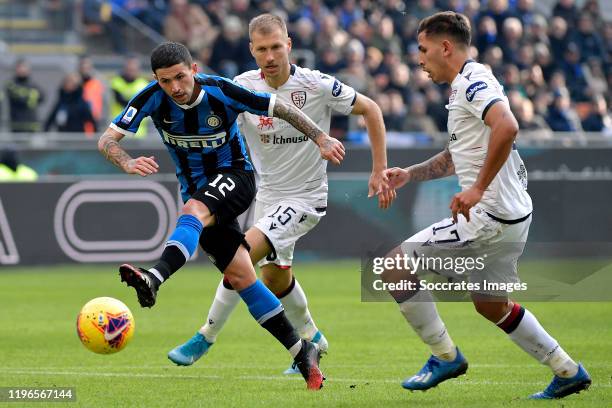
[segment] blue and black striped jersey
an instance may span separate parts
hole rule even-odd
[[[208,178],[221,168],[233,168],[253,171],[253,167],[246,151],[244,139],[236,122],[237,116],[245,111],[258,115],[271,116],[276,95],[263,92],[253,92],[223,77],[196,74],[195,79],[202,89],[195,102],[189,105],[179,105],[163,91],[157,81],[152,82],[137,94],[111,123],[110,127],[126,135],[135,133],[144,117],[150,116],[162,139],[176,165],[176,174],[181,186],[181,192],[185,201],[201,187],[208,183]]]

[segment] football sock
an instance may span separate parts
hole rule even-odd
[[[311,341],[318,331],[309,311],[307,299],[305,294],[299,283],[293,278],[291,284],[283,293],[278,294],[278,297],[284,308],[287,318],[296,329],[301,338]]]
[[[282,305],[278,299],[259,279],[254,284],[238,292],[240,296],[247,305],[249,311],[259,324],[271,333],[289,351],[294,359],[302,348],[302,341],[293,327],[285,315]]]
[[[197,217],[189,214],[183,214],[178,218],[176,227],[166,243],[166,246],[158,263],[149,270],[154,277],[159,281],[158,285],[169,278],[172,274],[182,267],[195,251],[201,234],[203,229],[203,225]]]
[[[575,376],[578,370],[578,366],[559,345],[556,340],[547,333],[532,313],[525,309],[516,302],[512,308],[496,325],[506,332],[514,343],[515,343],[526,352],[540,362],[550,367],[555,375],[564,378],[569,378]]]
[[[207,320],[205,324],[199,331],[209,343],[215,342],[217,335],[222,329],[235,307],[240,302],[240,296],[235,290],[228,288],[229,284],[224,278],[219,284],[212,304],[209,310]]]
[[[400,310],[406,320],[417,334],[431,349],[433,355],[444,361],[454,361],[457,355],[457,350],[455,345],[449,335],[444,324],[439,315],[430,293],[425,291],[419,291],[414,297],[399,304]]]

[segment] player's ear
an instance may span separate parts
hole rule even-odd
[[[253,57],[254,58],[255,58],[254,49],[253,51],[253,46],[252,42],[249,42],[249,48],[250,52]]]
[[[287,37],[287,43],[288,51],[290,52],[292,49],[292,42],[291,37]]]
[[[194,75],[197,74],[198,70],[197,63],[193,62],[195,63],[192,63],[191,70]]]
[[[451,55],[454,49],[454,44],[450,41],[446,39],[442,41],[442,48],[443,56],[447,57]]]

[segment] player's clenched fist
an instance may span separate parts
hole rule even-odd
[[[408,170],[404,168],[394,167],[384,171],[384,173],[387,177],[390,188],[395,189],[401,188],[403,186],[410,180],[410,174]]]
[[[322,158],[331,162],[337,165],[339,165],[343,159],[345,154],[345,149],[342,143],[338,140],[325,134],[321,134],[317,139],[317,143],[319,147]]]
[[[144,177],[151,174],[157,173],[159,167],[155,160],[155,156],[146,157],[142,156],[137,158],[129,160],[126,165],[124,169],[126,173],[131,174],[137,174]]]

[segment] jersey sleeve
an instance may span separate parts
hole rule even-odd
[[[161,91],[157,82],[152,82],[132,98],[125,107],[122,112],[113,119],[110,125],[111,128],[125,135],[134,135],[137,131],[143,119],[151,115],[154,110],[159,106],[163,92]]]
[[[356,99],[357,93],[353,88],[343,83],[336,78],[325,74],[319,73],[320,81],[320,86],[322,90],[327,107],[328,106],[335,111],[345,115],[351,114]]]
[[[276,95],[271,93],[254,91],[248,89],[237,83],[221,77],[219,80],[219,88],[224,95],[226,100],[226,104],[239,113],[247,111],[254,114],[272,117],[276,99]]]
[[[463,93],[463,100],[465,108],[471,113],[483,121],[489,109],[496,103],[506,99],[504,93],[503,88],[494,78],[490,78],[487,76],[481,75],[477,77],[472,77],[472,81],[468,82]]]

